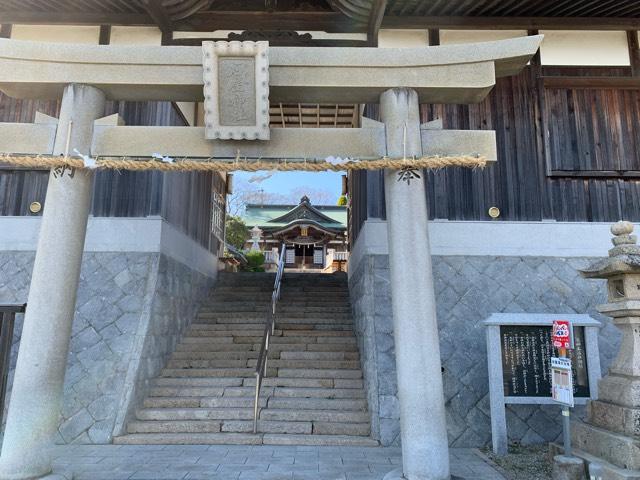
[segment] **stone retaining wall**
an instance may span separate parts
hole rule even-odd
[[[58,439],[59,443],[110,443],[113,436],[121,433],[129,415],[145,394],[148,381],[160,371],[185,328],[195,316],[199,300],[205,297],[214,280],[161,253],[84,253],[65,382],[64,401]],[[0,303],[26,302],[34,257],[34,252],[5,252],[0,252]],[[13,375],[22,325],[22,315],[16,323],[11,359],[10,383]]]
[[[595,312],[595,306],[605,301],[604,282],[582,279],[576,269],[586,266],[589,258],[459,256],[434,256],[433,261],[445,396],[450,444],[455,447],[477,447],[489,444],[491,437],[485,331],[481,322],[494,312],[563,313],[588,313],[603,323],[599,342],[603,373],[617,351],[621,335],[609,320]],[[365,255],[350,275],[350,293],[372,420],[372,434],[384,445],[397,445],[399,441],[399,420],[388,255]],[[555,440],[561,433],[560,409],[555,406],[508,406],[507,413],[509,439],[527,444]]]

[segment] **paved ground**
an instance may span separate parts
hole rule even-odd
[[[99,446],[69,445],[55,448],[54,472],[69,477],[72,471],[74,480],[287,480],[381,480],[386,473],[399,467],[401,460],[400,448],[327,447],[229,446],[159,446],[109,445]],[[470,480],[505,480],[502,476],[471,449],[451,449],[452,474]]]

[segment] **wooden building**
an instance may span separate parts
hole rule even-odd
[[[285,245],[285,266],[289,268],[334,271],[334,263],[347,261],[347,210],[345,206],[313,205],[308,196],[303,196],[298,205],[273,205],[247,204],[243,219],[252,234],[256,227],[256,239],[250,238],[247,242],[247,249],[252,248],[254,240],[261,250],[265,251],[268,262],[276,263],[281,245]]]

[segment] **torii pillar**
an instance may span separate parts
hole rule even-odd
[[[86,232],[94,174],[89,170],[76,171],[67,168],[51,170],[29,293],[0,460],[0,480],[13,480],[38,478],[51,472],[50,452],[59,423],[62,404],[64,379]],[[99,89],[89,86],[72,84],[65,87],[53,154],[64,154],[66,150],[88,153],[91,145],[94,121],[104,115],[105,95]]]
[[[449,457],[435,298],[428,234],[428,215],[426,202],[424,174],[404,182],[398,170],[385,170],[386,214],[387,218],[393,318],[403,463],[402,472],[393,471],[385,479],[430,480],[446,480],[450,478]],[[388,155],[393,158],[422,156],[418,94],[412,89],[391,89],[380,96],[380,117],[385,126]],[[422,255],[412,255],[419,246]]]

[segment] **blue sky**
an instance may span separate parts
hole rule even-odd
[[[250,183],[250,179],[264,176],[270,173],[262,171],[257,173],[247,172],[234,172],[235,181],[237,185],[247,182],[258,190],[263,190],[268,193],[287,195],[294,191],[308,190],[307,194],[314,203],[313,193],[324,193],[332,199],[331,203],[335,203],[340,195],[342,187],[341,179],[342,173],[334,172],[324,172],[320,173],[312,172],[275,172],[270,178],[260,181]]]

